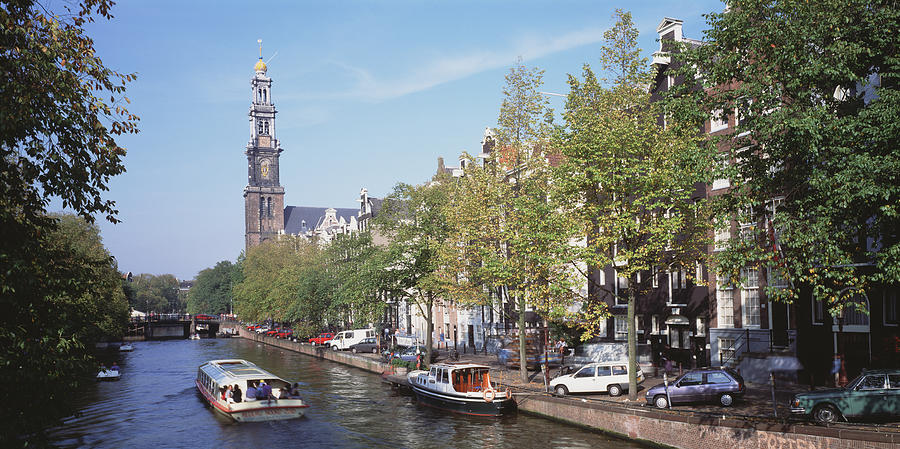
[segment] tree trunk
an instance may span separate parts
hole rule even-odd
[[[525,330],[525,301],[524,296],[517,295],[516,301],[519,311],[517,323],[519,328],[519,343],[520,365],[520,373],[522,382],[528,383],[527,363],[526,339]]]
[[[627,318],[628,322],[627,344],[628,360],[628,371],[629,387],[628,396],[630,401],[637,401],[637,365],[635,317],[635,287],[634,278],[629,282],[628,293]]]
[[[432,359],[432,348],[433,342],[432,335],[434,331],[433,314],[433,304],[434,302],[433,295],[430,291],[427,295],[428,299],[426,302],[426,320],[427,324],[426,331],[426,355],[424,363],[429,366]]]

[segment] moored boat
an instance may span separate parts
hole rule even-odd
[[[223,388],[236,385],[245,393],[253,383],[260,385],[264,383],[271,387],[273,396],[278,398],[291,389],[290,383],[245,360],[231,359],[209,361],[199,367],[195,385],[207,401],[216,411],[240,422],[279,420],[297,418],[302,416],[308,406],[301,398],[295,396],[279,399],[271,399],[243,400],[239,402],[226,401],[221,394]]]
[[[487,365],[466,362],[434,363],[429,370],[416,370],[407,374],[407,381],[419,401],[427,405],[463,414],[485,416],[497,416],[516,410],[517,404],[508,388],[501,390],[490,380],[490,369]]]
[[[119,350],[123,352],[129,352],[134,350],[134,348],[132,344],[122,344],[121,346],[120,344]]]
[[[95,378],[99,381],[114,381],[120,379],[120,373],[118,370],[110,369],[101,369]]]
[[[194,334],[190,334],[189,339],[192,340],[200,340],[201,338],[199,334],[193,333]]]

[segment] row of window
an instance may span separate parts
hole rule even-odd
[[[259,103],[268,103],[268,93],[267,88],[265,88],[259,87],[261,88],[257,88],[256,98],[256,102]]]
[[[273,200],[272,197],[260,197],[259,208],[259,218],[266,217],[273,217],[273,213],[272,204]]]
[[[693,274],[687,269],[682,269],[671,271],[660,272],[654,269],[651,275],[651,287],[655,289],[660,289],[660,274],[664,280],[667,297],[672,299],[676,290],[684,290],[696,284],[696,279],[700,279],[703,277],[702,266],[698,261],[695,266]],[[623,305],[627,304],[627,299],[623,296],[629,285],[629,279],[618,275],[618,271],[613,269],[615,280],[613,284],[613,291],[616,297],[616,305]],[[598,271],[601,285],[606,285],[606,275],[604,270]],[[637,272],[636,279],[638,283],[642,283],[642,274]]]

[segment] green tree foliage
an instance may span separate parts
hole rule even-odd
[[[464,172],[464,176],[454,183],[447,210],[451,234],[442,247],[441,275],[447,283],[448,296],[463,305],[492,304],[493,293],[500,288],[513,300],[518,310],[519,344],[522,377],[526,376],[525,337],[525,311],[529,306],[547,318],[562,316],[577,297],[577,272],[572,268],[573,252],[571,243],[576,229],[568,214],[562,214],[551,193],[551,170],[549,159],[557,155],[550,151],[547,140],[552,112],[547,107],[547,101],[540,93],[543,72],[537,69],[529,69],[520,63],[507,74],[503,101],[499,115],[494,154],[481,166],[471,159]]]
[[[441,301],[444,284],[437,271],[440,265],[439,250],[441,245],[450,235],[445,209],[449,199],[450,185],[453,181],[445,174],[439,173],[432,182],[417,186],[399,183],[386,200],[379,216],[375,217],[375,228],[389,239],[382,285],[384,289],[395,293],[397,298],[405,298],[408,303],[415,305],[421,315],[427,321],[426,338],[427,355],[425,360],[431,360],[433,324],[433,307]]]
[[[114,260],[103,246],[96,226],[72,215],[51,216],[58,224],[40,240],[40,254],[33,254],[30,276],[13,284],[3,284],[2,303],[4,307],[0,327],[0,378],[5,379],[0,389],[0,399],[7,404],[0,412],[0,440],[5,448],[21,444],[26,440],[15,441],[17,436],[31,434],[71,412],[71,392],[79,389],[83,382],[90,382],[96,366],[91,355],[94,344],[102,339],[115,339],[123,336],[128,317],[128,307]]]
[[[108,70],[97,56],[83,27],[97,16],[109,19],[110,0],[88,0],[67,4],[58,16],[32,1],[0,2],[0,90],[5,98],[0,104],[0,238],[0,307],[4,312],[0,321],[0,366],[4,381],[0,397],[5,403],[0,432],[0,445],[7,447],[23,443],[15,436],[32,434],[71,410],[65,400],[93,365],[86,351],[97,334],[117,329],[116,318],[103,325],[104,314],[90,320],[79,315],[78,303],[85,305],[84,292],[99,292],[103,280],[83,277],[106,275],[95,264],[58,240],[57,219],[46,214],[46,206],[53,197],[91,223],[95,213],[115,222],[115,203],[102,197],[110,178],[125,171],[121,161],[126,151],[116,144],[115,136],[136,131],[137,118],[123,107],[124,84],[135,77]],[[90,329],[89,336],[66,324],[67,318]],[[63,261],[84,262],[67,267]],[[115,286],[122,293],[118,277]]]
[[[729,2],[729,12],[707,15],[708,27],[704,37],[708,44],[673,54],[686,76],[696,76],[704,89],[680,93],[671,102],[672,109],[698,127],[711,117],[739,119],[735,131],[709,141],[725,150],[723,159],[730,162],[731,189],[720,201],[720,227],[733,219],[747,224],[718,260],[719,271],[737,280],[743,267],[765,267],[790,281],[789,288],[768,288],[769,297],[790,302],[798,297],[800,288],[810,288],[813,299],[822,300],[835,315],[846,305],[860,306],[852,298],[876,283],[900,282],[900,150],[898,146],[900,111],[898,36],[895,30],[900,23],[900,6],[890,1],[737,1]]]
[[[179,283],[173,274],[156,275],[143,273],[133,277],[132,281],[128,287],[131,291],[129,299],[129,304],[133,309],[150,313],[174,313],[183,312],[184,308],[179,296]]]
[[[332,309],[344,317],[343,321],[352,327],[366,323],[379,323],[386,305],[381,295],[391,285],[384,280],[387,258],[385,250],[374,245],[369,231],[351,235],[337,235],[325,248],[325,256],[327,262],[324,266],[334,287]]]
[[[203,313],[211,314],[230,313],[232,305],[232,281],[234,266],[230,261],[220,261],[214,267],[202,270],[197,276],[194,284],[188,292],[187,305],[187,312],[192,314]]]
[[[647,87],[654,76],[636,44],[638,33],[629,14],[617,9],[615,25],[604,34],[605,43],[601,51],[601,66],[610,78],[598,78],[588,64],[584,66],[582,80],[570,75],[569,83],[571,88],[564,111],[565,131],[559,133],[555,142],[564,155],[554,185],[567,200],[559,202],[579,221],[579,229],[588,238],[580,256],[594,270],[614,265],[617,276],[628,279],[628,351],[630,367],[630,398],[636,399],[636,349],[634,309],[636,297],[646,286],[638,283],[638,273],[654,273],[682,267],[693,273],[695,263],[704,257],[708,222],[703,201],[692,197],[696,183],[705,180],[704,173],[711,167],[712,159],[698,147],[696,131],[670,120],[667,127],[658,126],[657,120],[662,111],[651,100]],[[596,297],[587,304],[589,325],[605,319],[605,309],[597,305],[602,298]]]

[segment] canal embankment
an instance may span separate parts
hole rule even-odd
[[[837,426],[827,427],[765,418],[686,410],[662,410],[633,403],[597,400],[575,397],[556,397],[527,385],[518,385],[508,372],[503,380],[516,391],[520,411],[558,421],[657,446],[696,449],[729,447],[748,448],[900,448],[900,429],[891,427],[873,428],[857,428],[850,426]],[[240,328],[241,337],[300,353],[381,374],[390,369],[388,364],[376,359],[350,353],[330,350],[325,347],[304,344],[262,336]]]

